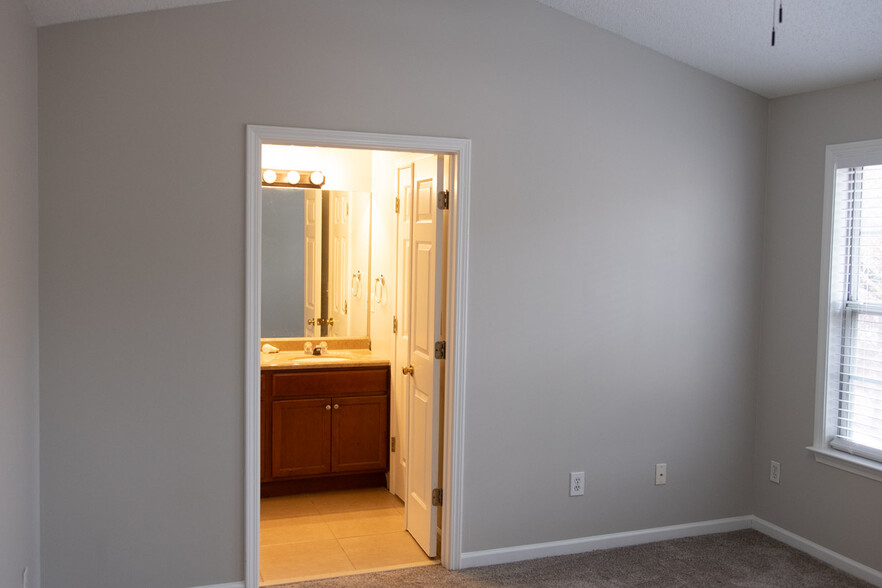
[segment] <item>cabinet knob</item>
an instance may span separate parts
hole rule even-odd
[[[410,366],[403,367],[402,370],[402,374],[405,375],[413,375],[414,371],[414,369],[413,365],[408,365]]]
[[[333,408],[335,409],[333,410],[338,410],[339,408],[339,404],[334,404]]]
[[[325,410],[331,410],[331,405],[329,404],[325,406]]]

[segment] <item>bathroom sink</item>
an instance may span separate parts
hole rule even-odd
[[[294,361],[297,363],[313,363],[336,362],[342,362],[351,361],[351,358],[340,357],[330,356],[306,356],[304,357],[296,358]]]

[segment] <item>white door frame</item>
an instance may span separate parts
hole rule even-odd
[[[456,166],[450,200],[446,305],[444,318],[447,341],[447,355],[445,373],[443,438],[443,467],[441,485],[445,489],[442,515],[441,562],[450,569],[459,569],[461,565],[463,461],[464,451],[464,411],[466,388],[466,353],[469,197],[471,140],[464,139],[338,131],[255,125],[246,127],[246,251],[245,440],[245,588],[259,588],[260,435],[260,348],[261,146],[264,142],[295,145],[451,154],[456,155]]]

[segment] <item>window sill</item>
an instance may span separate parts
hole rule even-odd
[[[815,459],[819,462],[852,473],[878,481],[882,482],[882,463],[877,462],[824,447],[808,446],[807,449],[815,454]]]

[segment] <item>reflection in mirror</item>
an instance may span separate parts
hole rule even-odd
[[[369,294],[367,286],[370,269],[371,194],[366,192],[328,191],[282,188],[263,188],[262,193],[262,219],[261,338],[296,337],[364,337],[368,335],[369,315]]]

